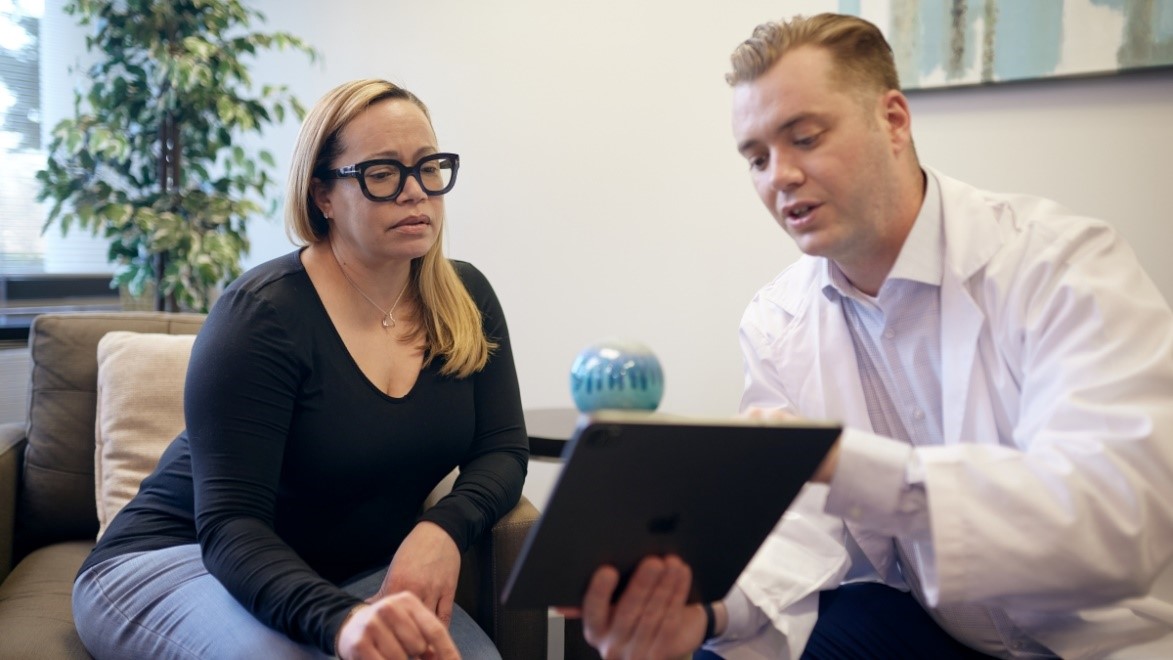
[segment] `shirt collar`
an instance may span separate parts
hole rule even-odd
[[[902,247],[899,255],[886,281],[900,279],[940,286],[943,276],[943,255],[941,242],[942,230],[942,211],[939,185],[933,173],[925,172],[926,183],[925,196],[921,209]]]
[[[921,208],[894,264],[885,281],[904,280],[939,286],[942,282],[944,257],[942,247],[942,210],[939,184],[934,174],[923,169],[926,182],[925,195]],[[825,296],[832,301],[839,296],[857,297],[858,291],[835,264],[829,259],[824,259],[824,267],[820,272],[821,288]]]

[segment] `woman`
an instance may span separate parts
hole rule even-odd
[[[292,160],[286,215],[287,231],[306,247],[253,269],[233,283],[216,303],[195,343],[184,392],[187,428],[167,450],[135,498],[120,512],[83,566],[74,586],[73,607],[81,638],[92,654],[101,657],[296,658],[335,654],[343,658],[459,657],[497,657],[489,639],[453,602],[462,551],[517,503],[526,471],[528,447],[506,326],[498,301],[484,276],[468,263],[446,261],[441,251],[445,195],[454,184],[460,158],[439,151],[427,109],[412,93],[385,81],[362,80],[338,86],[306,116]],[[462,470],[451,493],[421,515],[420,506],[433,487],[457,465]]]

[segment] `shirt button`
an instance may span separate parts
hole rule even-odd
[[[888,339],[890,339],[894,338],[895,334],[894,330],[890,329],[886,329],[884,333],[884,337]]]
[[[920,420],[924,419],[925,415],[923,411],[919,409],[915,409],[913,415],[915,420]]]

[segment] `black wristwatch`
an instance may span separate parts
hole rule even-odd
[[[706,601],[702,601],[701,604],[705,615],[706,621],[703,642],[707,642],[716,636],[715,631],[716,622],[712,604]]]

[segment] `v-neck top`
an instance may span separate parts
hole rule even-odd
[[[452,536],[461,552],[519,501],[528,461],[528,443],[507,328],[500,304],[486,278],[470,263],[452,262],[482,316],[485,334],[498,345],[484,369],[464,379],[440,374],[445,359],[435,357],[404,397],[390,397],[370,382],[344,345],[301,261],[297,251],[251,269],[231,285],[213,307],[194,344],[185,387],[186,429],[172,442],[136,497],[118,514],[80,570],[121,554],[199,542],[207,569],[261,621],[299,641],[311,643],[332,654],[335,635],[349,609],[360,602],[336,586],[365,571],[388,564],[402,540],[421,519],[434,522]],[[457,465],[461,472],[451,493],[421,515],[421,504],[436,484]]]

